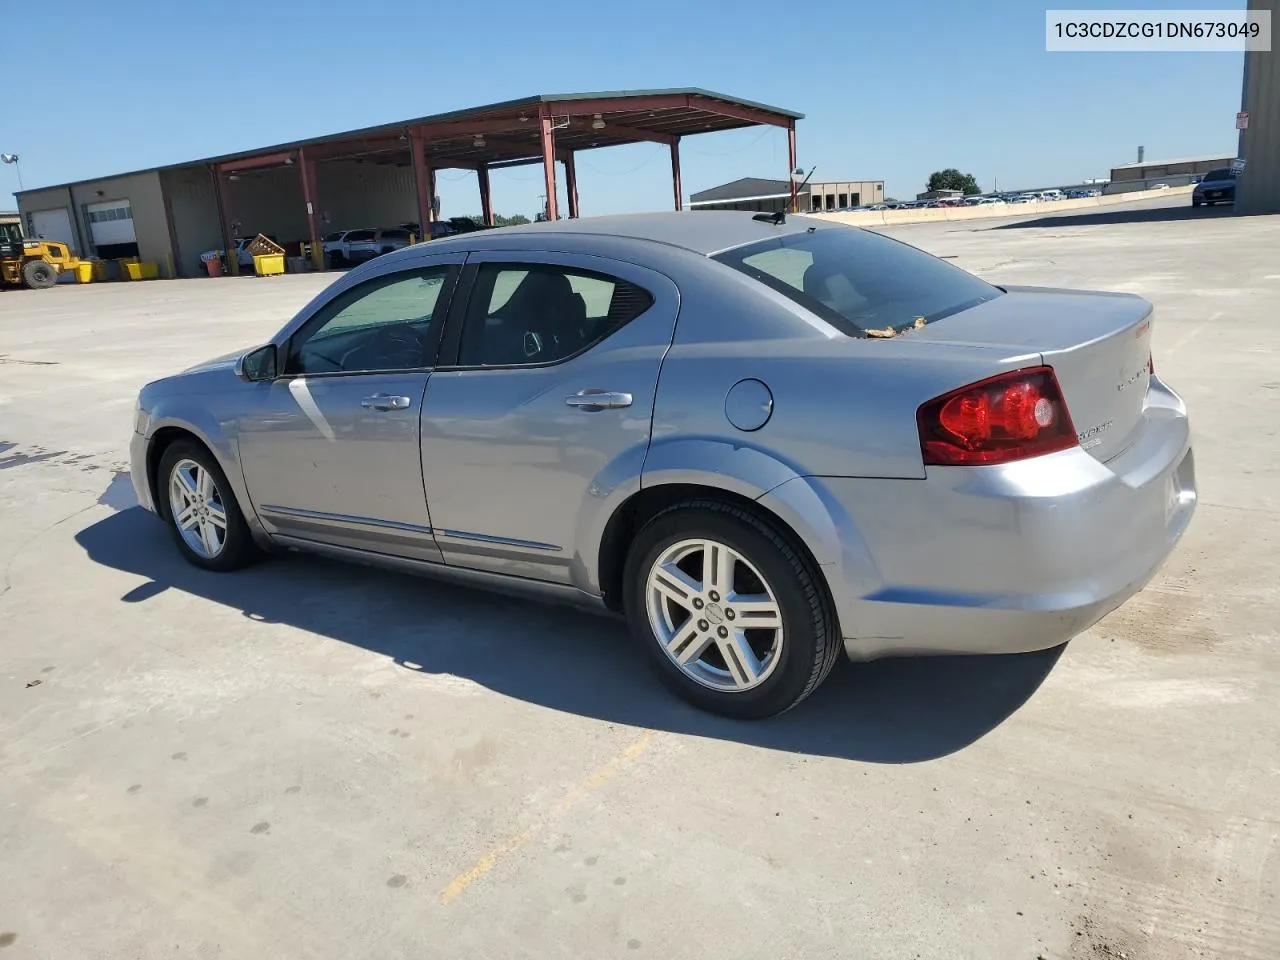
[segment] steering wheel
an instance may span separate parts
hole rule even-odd
[[[343,354],[341,358],[341,370],[410,369],[425,365],[425,340],[408,324],[376,327],[365,340]]]

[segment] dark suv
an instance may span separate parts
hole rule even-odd
[[[1234,203],[1237,178],[1229,168],[1221,168],[1209,172],[1204,177],[1194,188],[1192,195],[1192,206],[1197,207],[1222,202]]]

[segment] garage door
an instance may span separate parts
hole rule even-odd
[[[34,211],[29,215],[29,225],[33,237],[57,241],[65,244],[74,251],[76,247],[75,236],[71,223],[69,212],[65,207],[46,210]]]
[[[86,210],[93,242],[95,247],[100,247],[121,244],[131,244],[136,242],[133,217],[130,202],[125,200],[88,204]]]

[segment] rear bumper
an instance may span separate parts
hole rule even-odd
[[[1158,570],[1190,522],[1197,498],[1188,419],[1179,397],[1153,377],[1142,424],[1128,449],[1103,464],[1079,448],[1004,466],[930,468],[925,480],[813,479],[844,512],[850,535],[841,537],[847,552],[838,564],[826,566],[849,657],[856,659],[912,654],[1021,652],[1057,646],[1089,627],[1141,589]]]

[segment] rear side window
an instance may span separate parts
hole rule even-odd
[[[827,228],[778,238],[727,251],[713,259],[743,272],[822,317],[848,336],[863,337],[870,331],[899,330],[934,321],[1002,295],[1002,290],[921,250],[871,232],[852,228]]]
[[[650,308],[654,299],[646,290],[619,278],[558,265],[484,264],[477,273],[462,334],[458,363],[464,366],[503,366],[556,363],[583,352]]]

